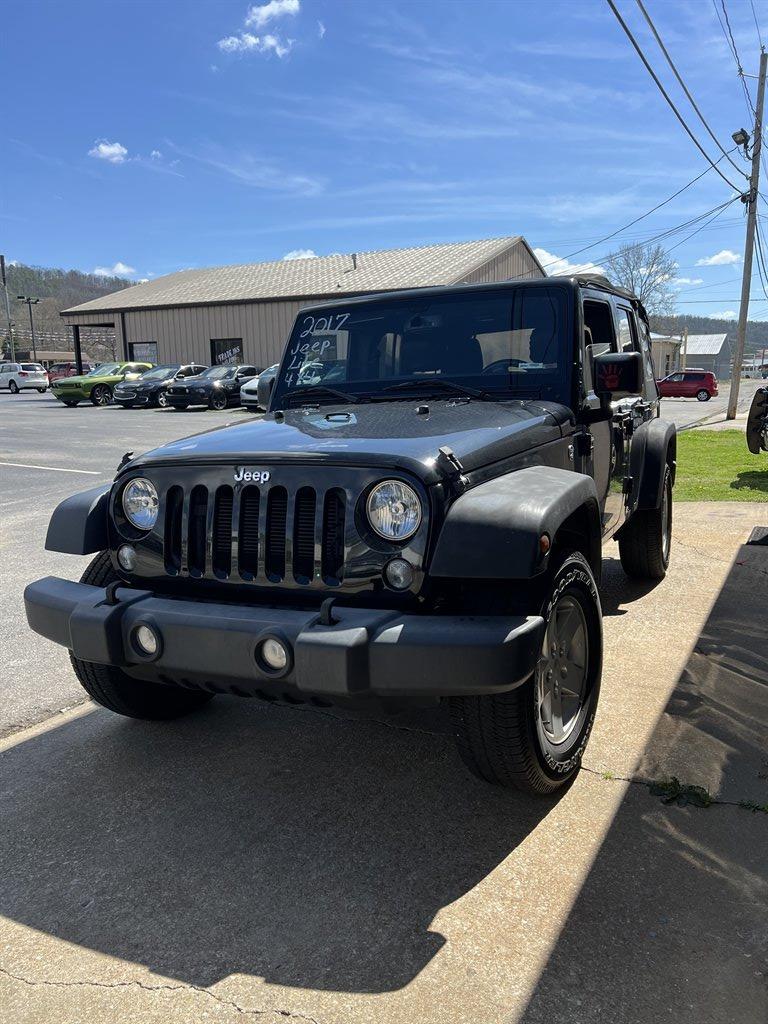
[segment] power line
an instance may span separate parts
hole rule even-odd
[[[755,109],[744,77],[744,73],[737,47],[732,33],[727,11],[725,4],[725,0],[720,0],[723,13],[725,17],[725,25],[717,6],[717,0],[712,0],[713,6],[722,30],[735,61],[737,67],[737,71],[744,93],[749,115],[754,117],[755,113]]]
[[[671,195],[638,217],[607,235],[589,244],[545,265],[543,269],[554,265],[562,260],[567,260],[609,240],[622,233],[660,209],[676,198],[707,174],[713,167],[706,167],[703,171]],[[724,157],[719,157],[717,163],[721,162]]]
[[[754,4],[754,0],[750,0],[750,4],[756,29],[761,50],[764,50],[764,47],[760,28]]]
[[[670,67],[701,122],[719,149],[735,169],[747,179],[748,175],[730,157],[709,125],[682,78],[675,64],[665,46],[650,16],[641,0],[635,0]]]
[[[638,43],[617,9],[613,0],[606,0],[622,28],[660,91],[685,131],[708,162],[731,188],[738,192],[742,191],[737,187],[720,170],[698,140],[675,105],[648,61]]]

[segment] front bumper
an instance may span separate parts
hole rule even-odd
[[[125,394],[121,394],[115,391],[113,397],[114,402],[118,404],[135,406],[136,405],[145,405],[149,403],[150,398],[148,394],[138,392]]]
[[[70,649],[80,660],[117,666],[144,679],[149,675],[183,683],[213,683],[216,688],[246,696],[284,683],[310,695],[346,697],[368,694],[384,697],[440,697],[502,692],[521,684],[533,671],[541,649],[543,626],[542,617],[472,616],[424,616],[397,611],[333,606],[331,624],[322,624],[320,612],[264,606],[222,604],[156,596],[150,591],[118,587],[112,604],[105,589],[48,576],[27,586],[24,597],[29,626],[36,632]],[[276,637],[288,647],[291,657],[284,673],[269,672],[258,660],[258,650],[266,637]],[[161,638],[157,656],[148,659],[137,652],[132,639],[137,626],[150,625]]]
[[[90,398],[90,394],[81,389],[71,388],[73,389],[66,389],[56,388],[54,384],[51,390],[55,397],[61,401],[72,400],[82,401]]]

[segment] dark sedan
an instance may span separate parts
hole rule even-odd
[[[240,389],[244,383],[257,375],[261,371],[253,365],[222,365],[211,367],[198,376],[190,377],[182,382],[175,382],[169,386],[166,393],[168,404],[176,409],[182,410],[192,406],[206,406],[211,409],[222,410],[230,405],[240,405]]]
[[[167,407],[167,388],[175,381],[201,374],[207,369],[203,364],[162,364],[144,372],[138,378],[118,384],[113,391],[113,402],[127,408],[138,406],[154,406],[162,408]]]

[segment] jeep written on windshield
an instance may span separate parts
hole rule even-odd
[[[300,312],[277,374],[258,384],[265,417],[163,446],[121,466],[113,483],[72,497],[57,507],[48,530],[48,549],[96,556],[79,583],[50,577],[29,585],[25,597],[31,628],[70,649],[75,673],[94,700],[123,715],[166,720],[193,710],[222,693],[313,702],[447,702],[460,752],[470,769],[488,782],[551,794],[576,774],[595,718],[603,666],[600,583],[603,542],[615,538],[624,569],[635,578],[662,579],[669,563],[676,447],[674,425],[661,421],[646,314],[637,299],[596,276],[433,289],[341,300]]]

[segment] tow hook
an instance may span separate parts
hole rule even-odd
[[[324,626],[331,626],[337,623],[338,619],[333,616],[332,611],[336,598],[332,597],[324,600],[321,605],[319,617],[320,624]]]

